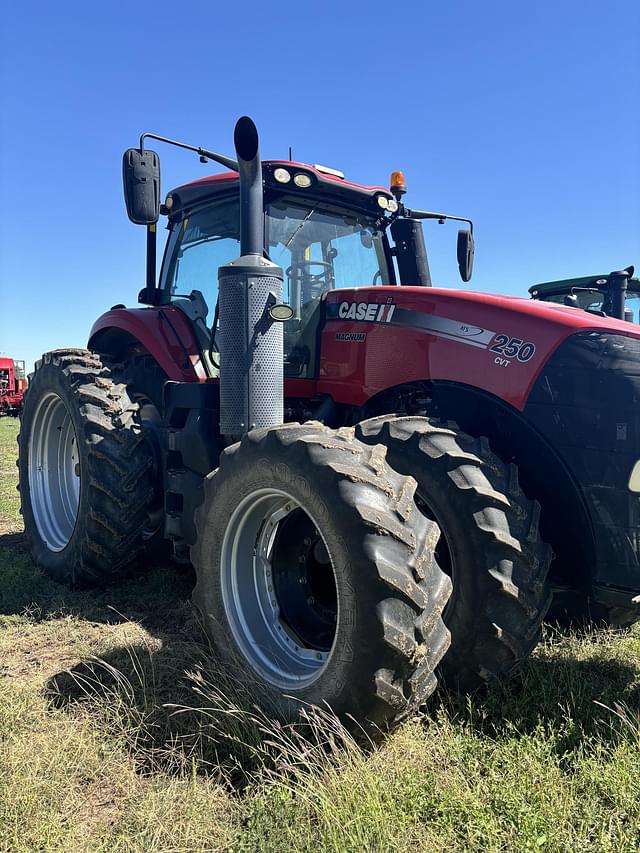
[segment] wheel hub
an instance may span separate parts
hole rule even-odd
[[[290,495],[276,489],[262,489],[247,496],[235,510],[226,529],[221,552],[221,580],[223,604],[235,640],[252,668],[266,680],[280,688],[307,686],[317,679],[331,656],[338,618],[338,606],[334,570],[327,547],[313,520]]]
[[[334,637],[337,612],[337,596],[330,558],[324,543],[309,516],[300,509],[295,509],[279,523],[270,557],[272,575],[277,599],[280,605],[280,616],[287,628],[307,646],[329,651]]]

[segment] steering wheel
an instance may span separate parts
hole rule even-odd
[[[302,260],[291,265],[286,271],[291,287],[291,278],[292,272],[297,279],[301,290],[301,300],[303,311],[303,315],[312,313],[323,293],[329,289],[333,276],[333,268],[330,262],[311,260]],[[314,273],[312,268],[321,268],[319,272]]]
[[[376,286],[378,279],[380,284],[382,283],[382,271],[378,270],[373,277],[372,286]]]
[[[290,277],[293,270],[302,270],[307,280],[307,284],[313,285],[322,283],[326,284],[328,277],[333,273],[333,265],[329,262],[314,260],[301,260],[291,265],[286,271],[286,275]],[[313,267],[321,267],[322,271],[315,273],[311,272]]]

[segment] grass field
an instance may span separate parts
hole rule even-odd
[[[307,735],[275,725],[216,677],[214,660],[200,640],[189,604],[191,577],[172,566],[162,566],[119,587],[96,592],[70,591],[42,577],[25,552],[16,492],[15,443],[17,421],[0,419],[0,851],[399,851],[631,851],[640,849],[640,631],[562,637],[550,634],[514,685],[468,702],[440,694],[422,717],[404,726],[376,750],[362,752],[329,716],[312,715]]]

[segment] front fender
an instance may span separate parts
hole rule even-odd
[[[115,308],[100,316],[91,329],[88,344],[89,348],[104,352],[122,349],[123,337],[129,346],[140,346],[154,358],[170,380],[186,382],[204,382],[208,378],[196,336],[187,317],[179,310],[170,305],[139,309]]]

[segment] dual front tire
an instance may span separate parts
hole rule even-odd
[[[382,416],[336,432],[311,423],[256,431],[223,453],[219,469],[207,478],[204,503],[197,514],[198,542],[191,554],[199,579],[193,596],[217,649],[232,669],[259,682],[261,692],[282,716],[293,714],[298,703],[330,704],[333,709],[389,728],[426,700],[436,686],[435,670],[451,688],[465,693],[513,674],[539,641],[542,622],[551,598],[547,577],[551,553],[538,532],[539,506],[522,493],[515,468],[494,456],[485,440],[471,438],[454,426],[419,417]],[[316,634],[304,639],[302,625],[316,625]],[[326,562],[316,560],[319,547]]]
[[[441,618],[452,586],[434,559],[438,527],[419,512],[414,501],[415,482],[393,471],[384,461],[384,448],[366,447],[347,430],[333,431],[319,424],[290,425],[252,432],[222,454],[219,468],[206,479],[204,502],[197,514],[198,541],[191,553],[198,580],[193,594],[208,633],[228,669],[258,690],[262,702],[286,720],[295,717],[301,704],[328,705],[342,718],[355,720],[372,730],[389,728],[403,719],[431,696],[436,684],[434,671],[449,646],[449,634]]]
[[[492,452],[486,439],[474,438],[461,431],[457,425],[423,417],[383,415],[357,425],[356,438],[371,445],[382,443],[387,449],[387,460],[396,471],[413,476],[417,482],[416,501],[422,512],[440,525],[441,537],[435,554],[440,567],[452,578],[453,590],[444,618],[453,639],[439,673],[450,688],[468,693],[488,682],[505,679],[516,671],[540,640],[542,623],[552,599],[547,577],[552,554],[549,546],[541,540],[538,524],[541,509],[536,501],[527,498],[519,484],[516,466],[504,462]]]

